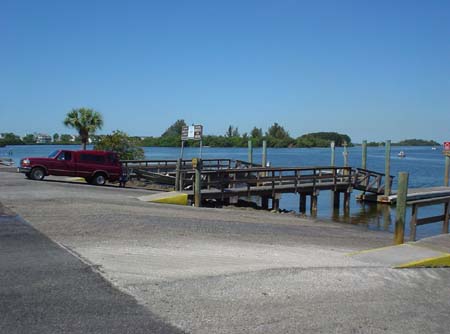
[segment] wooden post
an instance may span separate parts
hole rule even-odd
[[[181,190],[180,181],[181,163],[181,158],[178,158],[176,164],[176,170],[175,187],[175,191],[177,191]]]
[[[385,181],[384,194],[385,196],[389,196],[391,192],[391,186],[390,169],[390,165],[391,145],[391,141],[387,140],[385,144]]]
[[[267,196],[262,196],[261,199],[261,207],[266,210],[267,210],[269,206],[268,205],[269,200]]]
[[[274,198],[272,198],[272,210],[274,210],[278,211],[279,209],[279,201],[281,200]]]
[[[267,163],[267,141],[265,140],[263,140],[262,145],[263,145],[262,148],[262,167],[266,167]]]
[[[299,210],[300,213],[306,213],[306,209],[307,195],[303,193],[300,193],[300,197]]]
[[[340,192],[336,191],[333,191],[333,208],[335,209],[339,209],[340,203]]]
[[[406,172],[399,172],[398,183],[397,197],[396,208],[396,216],[394,238],[394,244],[403,244],[404,240],[404,233],[406,214],[406,205],[408,185],[408,180],[409,174]]]
[[[331,154],[331,166],[335,166],[335,142],[333,141],[332,140],[330,144]]]
[[[361,168],[363,169],[367,169],[367,141],[365,140],[363,140],[362,145],[362,161]]]
[[[449,181],[450,163],[450,153],[447,153],[445,157],[445,169],[444,182],[444,186],[448,187],[449,185]]]
[[[348,190],[344,192],[344,211],[347,212],[350,210],[350,206],[351,192]]]
[[[311,214],[316,214],[317,212],[317,204],[318,196],[314,193],[312,194],[311,195],[311,209],[310,207]]]
[[[253,151],[252,140],[248,140],[248,161],[251,165],[253,162]]]
[[[348,155],[349,155],[347,147],[347,143],[345,141],[343,145],[344,147],[343,153],[344,161],[344,167],[348,167],[349,163],[348,162]]]
[[[195,207],[201,207],[201,176],[202,164],[201,159],[193,159],[193,166],[195,169],[195,174],[194,195],[194,203]]]
[[[442,233],[449,233],[449,226],[450,206],[450,202],[446,202],[444,206],[444,220],[442,229]]]
[[[416,239],[417,220],[418,212],[418,207],[417,205],[413,205],[412,208],[412,213],[410,225],[410,236],[409,241],[415,241]]]

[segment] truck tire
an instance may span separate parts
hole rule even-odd
[[[103,173],[97,173],[91,178],[93,179],[91,181],[93,185],[105,185],[107,178],[105,174]]]
[[[39,181],[44,179],[45,175],[45,171],[43,168],[39,167],[35,167],[31,170],[30,174],[30,178],[34,180],[39,180]]]

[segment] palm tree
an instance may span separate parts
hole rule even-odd
[[[103,119],[100,113],[88,108],[81,108],[77,109],[72,109],[66,116],[63,123],[69,128],[73,128],[77,130],[81,139],[82,145],[83,150],[85,150],[89,137],[89,135],[95,133],[96,129],[101,129],[103,125]]]

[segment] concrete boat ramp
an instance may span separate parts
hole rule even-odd
[[[142,190],[111,187],[98,187],[52,179],[42,182],[27,180],[21,175],[0,172],[0,201],[5,209],[5,218],[0,219],[0,333],[12,333],[255,333],[448,333],[450,322],[447,311],[450,307],[450,268],[425,268],[393,269],[399,265],[415,261],[446,256],[449,251],[448,237],[441,236],[398,247],[391,247],[393,235],[383,232],[371,231],[364,227],[306,219],[295,216],[243,210],[196,208],[144,202],[136,199],[149,193]]]
[[[442,267],[450,267],[450,234],[442,235],[426,238],[419,241],[407,243],[400,245],[365,250],[349,254],[353,258],[362,261],[370,263],[388,266],[392,268],[397,268]]]

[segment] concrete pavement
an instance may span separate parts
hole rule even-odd
[[[23,179],[20,175],[0,173],[0,202],[19,214],[43,234],[66,247],[96,268],[115,287],[137,299],[149,312],[172,326],[193,333],[447,333],[450,326],[448,315],[450,287],[450,271],[446,269],[419,269],[395,270],[384,264],[349,257],[347,253],[391,245],[391,235],[381,232],[369,231],[363,227],[309,220],[291,216],[241,210],[204,209],[144,203],[136,198],[148,193],[139,190],[98,187],[54,181],[37,182]]]

